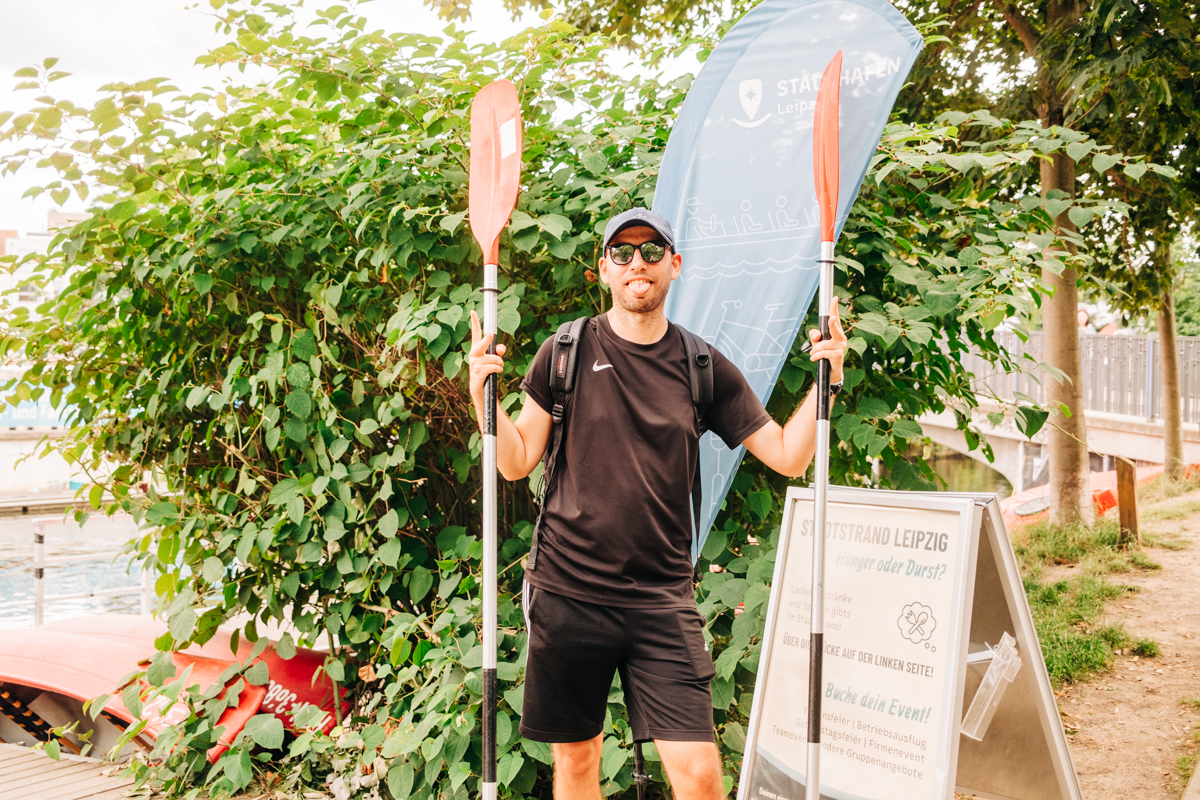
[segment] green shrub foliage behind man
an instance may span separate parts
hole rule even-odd
[[[226,699],[181,693],[197,712],[158,745],[159,767],[137,771],[177,794],[202,783],[218,794],[242,789],[260,773],[280,787],[321,783],[331,772],[349,788],[381,784],[394,798],[474,797],[479,783],[479,437],[470,423],[464,364],[481,260],[467,228],[468,108],[475,91],[500,76],[517,83],[526,127],[523,195],[501,243],[499,330],[510,349],[502,396],[518,401],[516,386],[542,340],[564,319],[605,311],[608,292],[595,278],[600,224],[625,206],[650,204],[661,151],[691,80],[617,75],[601,59],[606,43],[553,21],[497,46],[468,46],[454,29],[439,37],[375,32],[341,6],[323,8],[313,26],[301,27],[287,7],[212,2],[232,41],[200,59],[204,65],[253,68],[266,82],[182,95],[163,80],[107,85],[91,108],[54,98],[55,62],[19,71],[22,85],[39,95],[34,112],[0,116],[8,169],[35,161],[60,175],[42,190],[61,203],[72,191],[92,203],[92,217],[57,235],[48,255],[23,259],[47,298],[36,311],[6,306],[0,358],[31,367],[2,390],[14,402],[45,396],[73,409],[73,428],[55,446],[95,477],[85,494],[99,511],[132,511],[143,529],[130,548],[152,573],[170,631],[158,644],[165,651],[208,638],[219,624],[237,624],[254,641],[268,622],[290,626],[279,648],[332,641],[327,669],[358,701],[334,740],[306,733],[267,758],[282,736],[269,725],[252,725],[214,766],[202,757],[216,738],[211,723]],[[844,237],[837,295],[848,299],[852,339],[844,394],[835,411],[834,479],[862,484],[879,458],[885,483],[905,488],[933,488],[929,467],[905,457],[923,411],[952,408],[964,428],[976,399],[957,358],[968,345],[1011,367],[989,333],[1008,316],[1019,322],[1038,301],[1040,266],[1087,258],[1048,247],[1050,218],[1036,203],[1005,196],[1005,185],[1069,139],[981,114],[890,128]],[[704,550],[697,595],[716,662],[714,712],[730,784],[740,764],[785,482],[747,461]],[[504,797],[548,794],[548,748],[519,738],[524,638],[521,610],[513,601],[536,512],[527,484],[502,486],[499,780]],[[608,795],[631,791],[630,741],[619,692],[611,703],[601,770]],[[770,402],[773,416],[784,418],[808,389],[812,365],[797,349]],[[162,686],[174,669],[160,654],[145,677]],[[1045,413],[1029,406],[1021,419],[1039,426]],[[262,670],[248,669],[240,680],[264,682]]]

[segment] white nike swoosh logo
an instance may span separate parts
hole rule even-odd
[[[603,369],[608,368],[613,368],[613,365],[609,364],[603,365],[599,365],[598,360],[594,364],[593,371],[597,372]]]

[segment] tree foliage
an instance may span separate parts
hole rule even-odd
[[[91,218],[56,236],[48,254],[15,264],[64,289],[35,311],[7,309],[0,358],[29,368],[2,389],[13,402],[45,396],[72,409],[71,433],[55,446],[95,477],[87,493],[97,510],[131,512],[143,527],[130,549],[152,571],[170,631],[158,644],[164,651],[206,641],[219,625],[237,623],[250,641],[270,622],[288,627],[287,645],[332,642],[325,671],[354,690],[356,710],[331,739],[311,732],[289,739],[270,770],[289,786],[334,780],[395,798],[475,795],[479,779],[479,442],[462,371],[480,254],[466,227],[468,108],[475,91],[499,76],[517,83],[525,122],[524,193],[502,240],[499,327],[509,343],[505,408],[538,346],[562,319],[605,310],[605,288],[593,280],[599,229],[613,212],[650,201],[669,127],[691,81],[611,75],[600,56],[612,40],[585,36],[557,20],[496,46],[469,46],[453,28],[440,38],[375,32],[339,5],[322,10],[314,29],[300,28],[287,8],[248,1],[219,11],[233,39],[201,61],[266,69],[269,82],[183,96],[163,80],[109,85],[91,108],[53,97],[54,63],[18,73],[41,96],[33,113],[0,116],[0,137],[20,148],[4,159],[8,171],[34,161],[62,176],[43,189],[61,201],[69,190],[94,200]],[[978,388],[958,360],[968,346],[1007,370],[1016,366],[990,335],[1005,318],[1027,314],[1042,296],[1041,272],[1088,264],[1082,239],[1064,243],[1052,220],[1063,212],[1121,214],[1120,202],[1013,194],[1041,158],[1082,146],[1093,161],[1107,157],[1079,132],[1006,122],[983,112],[890,126],[845,234],[838,293],[851,299],[853,359],[835,413],[834,475],[847,484],[869,479],[871,458],[883,459],[897,488],[932,488],[932,471],[905,458],[920,413],[950,409],[967,429]],[[713,704],[726,765],[736,771],[749,711],[785,480],[748,459],[706,546],[697,596],[717,663]],[[506,798],[544,793],[550,749],[519,737],[525,638],[517,599],[535,511],[526,484],[509,484],[501,499],[499,780]],[[180,698],[194,713],[158,744],[156,767],[140,774],[176,794],[202,782],[218,795],[246,787],[276,739],[246,734],[213,766],[203,758],[222,699],[192,694]],[[602,770],[606,795],[631,790],[630,736],[619,692],[610,696]],[[770,403],[777,419],[791,412],[807,391],[814,367],[797,348]],[[1022,415],[1034,429],[1046,415],[1030,405]],[[162,685],[166,671],[151,664],[146,679]]]
[[[1137,185],[1126,175],[1114,170],[1093,186],[1093,193],[1119,198],[1131,206],[1128,220],[1111,220],[1090,234],[1098,240],[1097,252],[1104,254],[1093,271],[1111,287],[1114,303],[1132,316],[1160,310],[1173,291],[1177,269],[1172,253],[1177,241],[1193,227],[1200,193],[1200,104],[1200,60],[1194,42],[1200,31],[1197,8],[1172,0],[1141,4],[1118,0],[1101,0],[1086,13],[1058,71],[1061,80],[1071,85],[1076,126],[1119,151],[1136,152],[1169,167],[1151,167],[1153,173]]]
[[[756,4],[753,0],[734,0],[728,5],[722,0],[601,0],[584,3],[570,3],[559,0],[504,0],[504,5],[514,18],[529,11],[553,14],[583,33],[597,33],[612,37],[614,42],[627,47],[654,44],[674,38],[684,39],[710,31],[726,17],[738,18]],[[447,20],[466,20],[471,19],[473,0],[425,0],[426,4]]]
[[[1178,265],[1179,280],[1177,286],[1176,298],[1178,333],[1182,336],[1200,336],[1200,263],[1193,259],[1188,259]]]

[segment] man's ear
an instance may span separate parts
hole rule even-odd
[[[679,278],[681,274],[682,262],[682,255],[676,252],[672,252],[672,265],[671,280],[673,281]]]
[[[606,256],[601,256],[599,262],[599,280],[606,285],[609,285],[607,279],[607,267],[608,265]]]

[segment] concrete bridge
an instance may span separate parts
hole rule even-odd
[[[1093,471],[1110,469],[1112,457],[1122,456],[1143,464],[1161,464],[1164,460],[1160,343],[1157,336],[1080,334],[1086,429]],[[975,376],[980,406],[973,418],[974,426],[991,445],[996,461],[989,463],[979,449],[968,451],[965,436],[956,427],[953,413],[927,414],[918,420],[931,441],[965,454],[1001,472],[1017,492],[1046,482],[1045,429],[1030,440],[1020,433],[1009,414],[1000,425],[992,425],[986,414],[1002,409],[999,401],[1010,402],[1017,399],[1045,400],[1041,381],[1053,380],[1042,375],[1001,372],[982,359],[971,355],[963,363]],[[1179,337],[1178,344],[1185,463],[1200,463],[1200,337]],[[1034,334],[1026,344],[1012,333],[998,335],[1003,345],[1015,355],[1027,354],[1041,363],[1041,334]]]

